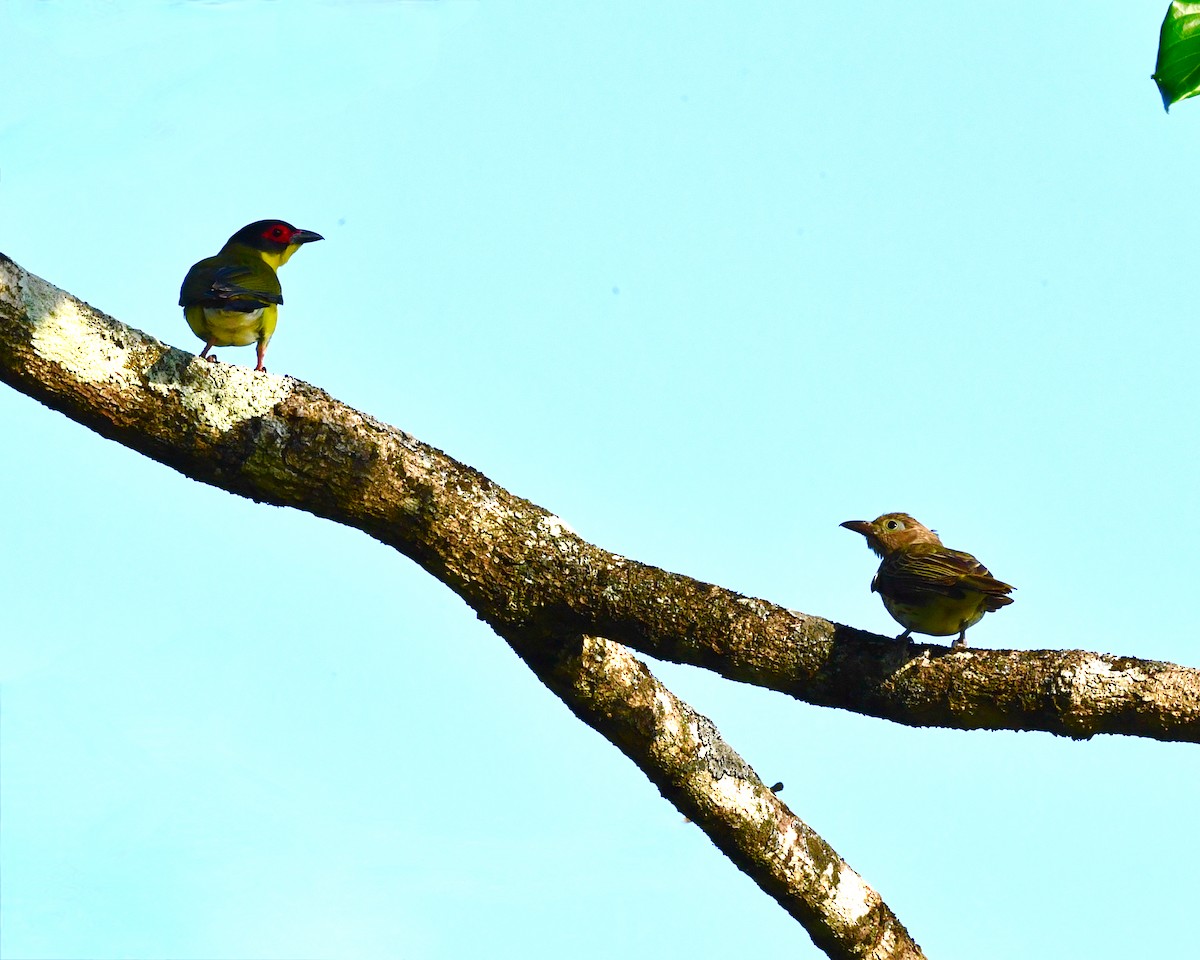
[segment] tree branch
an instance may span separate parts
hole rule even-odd
[[[662,659],[694,664],[819,705],[837,706],[911,725],[1039,730],[1076,737],[1105,732],[1196,742],[1200,735],[1200,671],[1169,664],[1077,651],[950,651],[931,645],[906,663],[894,642],[621,557],[581,540],[564,522],[426,444],[343,404],[309,384],[205,362],[125,326],[19,268],[0,254],[0,379],[104,435],[202,481],[253,499],[300,508],[357,528],[398,549],[457,592],[510,644],[570,709],[622,749],[677,807],[709,834],[720,849],[803,924],[821,948],[836,957],[920,957],[919,949],[881,899],[767,788],[706,720],[677,699],[614,639]]]
[[[881,898],[764,784],[749,765],[721,739],[714,725],[674,696],[624,646],[596,637],[550,633],[558,619],[526,614],[540,606],[512,540],[577,538],[548,513],[511,496],[478,474],[401,433],[342,406],[308,385],[199,362],[119,323],[26,272],[0,254],[0,378],[103,434],[195,477],[256,499],[295,506],[357,526],[408,554],[463,594],[574,713],[616,745],[751,878],[798,920],[830,958],[884,960],[921,960],[923,953]],[[483,566],[470,550],[458,556],[470,536],[482,537]],[[495,583],[478,583],[491,569]]]
[[[91,428],[205,483],[260,501],[292,506],[363,530],[407,555],[461,596],[497,632],[545,639],[578,634],[604,636],[658,658],[705,667],[733,679],[775,689],[812,704],[839,707],[909,725],[975,729],[1039,730],[1076,738],[1109,733],[1200,742],[1200,671],[1167,663],[1081,651],[950,650],[934,644],[913,644],[918,654],[906,662],[896,642],[615,555],[579,538],[563,521],[439,451],[292,378],[257,375],[233,366],[208,364],[119,323],[30,274],[0,254],[0,379]]]
[[[678,809],[701,828],[722,851],[805,928],[816,943],[829,957],[880,960],[917,960],[925,955],[877,893],[814,831],[793,814],[719,734],[712,722],[675,697],[626,647],[603,639],[583,636],[561,641],[552,649],[509,639],[516,651],[575,714],[622,750]]]

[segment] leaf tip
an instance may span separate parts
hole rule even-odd
[[[1172,99],[1167,89],[1161,81],[1157,73],[1151,75],[1151,78],[1155,83],[1163,104],[1164,113],[1169,114],[1169,109],[1172,102]]]

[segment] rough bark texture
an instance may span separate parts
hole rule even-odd
[[[1078,651],[959,651],[921,644],[907,661],[894,642],[618,556],[579,539],[560,518],[504,490],[467,465],[298,381],[202,361],[123,325],[28,273],[0,254],[0,379],[96,431],[206,483],[261,501],[292,506],[363,530],[407,555],[463,597],[576,713],[617,745],[756,882],[798,919],[830,957],[921,957],[920,951],[876,894],[777,798],[720,738],[712,724],[672,696],[616,640],[662,659],[692,663],[820,705],[836,706],[913,725],[1046,731],[1079,738],[1107,732],[1195,742],[1200,736],[1200,672],[1173,665]]]
[[[559,644],[553,665],[534,667],[543,681],[563,699],[574,713],[621,749],[681,812],[703,829],[720,849],[806,928],[818,946],[831,957],[916,960],[924,955],[879,895],[816,833],[793,814],[719,734],[712,722],[672,695],[626,647],[603,639],[583,636]],[[525,657],[525,644],[513,644],[518,653]],[[545,654],[539,643],[537,660]]]
[[[839,707],[909,725],[975,729],[1041,730],[1078,739],[1106,732],[1196,742],[1200,739],[1200,671],[1172,664],[1083,651],[950,650],[927,642],[912,643],[907,659],[893,641],[621,557],[582,540],[559,518],[498,486],[477,471],[300,381],[202,361],[121,324],[24,271],[0,254],[0,379],[99,432],[200,480],[253,499],[300,508],[360,529],[404,553],[458,593],[500,634],[546,638],[582,634],[607,637],[660,659],[703,666],[735,680],[772,688],[813,704]]]
[[[293,506],[357,527],[404,552],[464,597],[574,713],[619,747],[734,862],[802,924],[830,957],[913,960],[924,955],[880,897],[817,835],[788,809],[719,735],[714,725],[675,697],[624,647],[570,628],[586,623],[599,590],[610,623],[622,622],[621,597],[641,597],[642,605],[669,601],[670,576],[583,543],[559,519],[494,485],[479,473],[300,382],[207,363],[131,329],[22,270],[0,253],[0,379],[106,436],[194,477],[257,500]],[[719,597],[723,592],[680,577],[689,589]]]

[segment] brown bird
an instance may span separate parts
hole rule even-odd
[[[906,629],[897,639],[907,642],[913,631],[937,637],[959,634],[953,645],[955,649],[966,647],[965,632],[984,616],[1014,602],[1008,595],[1015,588],[994,578],[972,554],[944,547],[937,534],[905,513],[888,513],[871,522],[859,520],[845,521],[841,526],[862,534],[870,547],[882,560],[871,586],[872,591],[879,593],[888,613]]]

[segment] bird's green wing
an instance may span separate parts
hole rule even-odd
[[[283,302],[279,281],[274,271],[264,263],[258,264],[226,261],[219,257],[211,257],[196,263],[188,272],[181,287],[179,304],[184,307],[193,306],[248,313]]]

